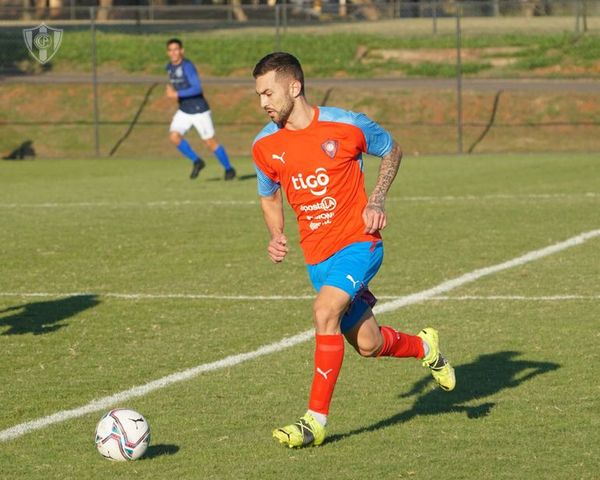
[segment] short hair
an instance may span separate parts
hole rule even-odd
[[[166,42],[166,46],[168,47],[172,44],[177,44],[181,49],[183,46],[182,42],[180,39],[176,38],[171,38]]]
[[[290,76],[301,84],[301,94],[304,95],[304,74],[299,60],[291,54],[286,52],[273,52],[262,58],[255,66],[253,72],[253,76],[255,79],[271,71],[286,74]]]

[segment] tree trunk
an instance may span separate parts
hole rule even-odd
[[[42,18],[44,17],[47,5],[47,1],[45,0],[35,0],[35,10],[36,18]]]
[[[22,19],[25,20],[30,20],[32,17],[30,7],[31,7],[30,2],[30,0],[22,0],[22,9],[23,7],[22,14]]]
[[[113,0],[99,0],[99,7],[97,13],[97,17],[96,19],[100,21],[108,20],[110,11],[110,6],[111,8],[113,4]]]
[[[242,22],[247,22],[248,20],[247,16],[244,11],[241,5],[241,0],[231,0],[233,13],[237,21]]]
[[[62,11],[63,5],[63,0],[49,0],[50,14],[50,18],[55,18],[59,17]]]
[[[521,10],[522,14],[526,17],[530,17],[534,16],[535,6],[535,4],[528,0],[521,0]]]
[[[371,0],[352,0],[353,3],[359,5],[364,5],[360,10],[362,14],[368,20],[378,20],[380,17],[379,12],[373,4]]]

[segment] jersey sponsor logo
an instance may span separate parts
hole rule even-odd
[[[309,221],[314,220],[325,221],[330,220],[335,216],[335,212],[324,212],[314,216],[307,215],[306,218]]]
[[[321,167],[316,169],[315,174],[312,174],[305,177],[300,173],[296,176],[291,176],[292,184],[296,190],[304,190],[308,189],[314,196],[323,196],[327,191],[327,186],[329,183],[330,179],[325,168]]]
[[[338,141],[334,140],[326,140],[321,146],[325,154],[327,155],[332,159],[334,158],[337,152],[338,148]]]
[[[272,158],[273,160],[277,160],[281,161],[281,163],[285,164],[285,162],[284,157],[286,152],[284,152],[280,155],[272,154]]]
[[[183,70],[182,66],[178,66],[175,70],[175,76],[178,77],[182,77],[183,75]]]
[[[337,205],[335,198],[331,197],[324,197],[322,200],[316,203],[308,205],[303,205],[299,207],[302,212],[310,212],[322,210],[325,211],[330,211],[335,209]]]
[[[305,219],[309,221],[309,228],[314,231],[321,227],[321,226],[326,225],[332,224],[332,220],[335,215],[335,212],[323,212],[313,217],[308,215]]]

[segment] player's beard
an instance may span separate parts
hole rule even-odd
[[[273,120],[277,123],[280,128],[284,127],[292,112],[294,107],[294,102],[292,96],[286,99],[284,104],[281,108],[277,113],[277,116]]]

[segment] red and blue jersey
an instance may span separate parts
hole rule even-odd
[[[375,241],[381,238],[378,232],[374,234],[366,234],[362,213],[367,203],[364,181],[362,154],[367,153],[381,158],[392,150],[393,140],[388,132],[365,115],[331,107],[314,107],[314,117],[309,126],[301,130],[287,130],[272,122],[265,127],[255,139],[252,150],[257,174],[259,196],[271,196],[281,187],[296,214],[300,233],[300,241],[307,264],[317,264],[348,245],[356,242]]]

